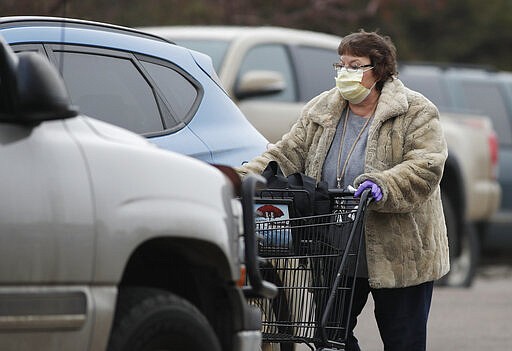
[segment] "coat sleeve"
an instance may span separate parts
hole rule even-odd
[[[255,173],[260,174],[265,168],[269,162],[273,160],[277,162],[285,175],[288,175],[297,172],[303,172],[306,149],[304,145],[306,129],[304,125],[304,119],[300,118],[294,125],[290,131],[286,134],[275,144],[269,144],[269,145],[266,151],[249,162],[236,169],[241,176],[244,176],[250,173]]]
[[[372,209],[381,212],[410,212],[425,202],[428,198],[438,187],[443,174],[444,164],[447,157],[447,145],[442,130],[437,109],[432,104],[427,104],[417,113],[412,115],[410,123],[405,131],[403,147],[404,149],[402,161],[393,167],[386,170],[364,173],[355,179],[356,187],[365,180],[372,180],[381,187],[383,194],[382,200],[373,204]]]
[[[266,151],[249,162],[236,169],[242,177],[249,173],[255,173],[260,174],[265,168],[269,162],[273,160],[277,162],[283,172],[286,176],[293,173],[300,172],[304,172],[306,158],[311,142],[311,135],[309,135],[311,124],[313,123],[309,117],[311,110],[315,109],[318,102],[322,100],[327,93],[323,93],[309,101],[301,112],[301,116],[293,126],[289,132],[284,135],[276,144],[271,144]]]

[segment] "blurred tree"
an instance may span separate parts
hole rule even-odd
[[[378,26],[393,38],[399,50],[400,58],[408,60],[422,60],[493,65],[503,69],[512,69],[512,48],[509,44],[512,40],[512,0],[495,0],[484,2],[473,0],[388,0],[379,15],[369,23]]]
[[[188,24],[195,25],[223,24],[230,25],[273,25],[312,30],[336,34],[341,36],[358,29],[377,30],[392,37],[399,51],[399,57],[403,60],[441,61],[493,65],[502,69],[512,70],[512,48],[509,44],[512,40],[512,0],[490,0],[486,2],[474,0],[257,0],[147,0],[143,2],[139,0],[81,0],[1,0],[0,13],[5,16],[30,14],[74,17],[131,26]]]
[[[314,30],[331,33],[337,33],[348,24],[354,24],[369,16],[375,16],[381,0],[368,0],[364,1],[342,0],[282,0],[277,4],[272,0],[224,0],[234,4],[239,4],[239,10],[228,24],[260,25],[264,24],[290,27]]]

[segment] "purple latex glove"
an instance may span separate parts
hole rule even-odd
[[[372,181],[368,180],[366,180],[360,184],[354,194],[354,197],[359,197],[364,190],[368,188],[372,189],[371,190],[371,194],[374,200],[378,202],[382,199],[382,191],[380,187]]]

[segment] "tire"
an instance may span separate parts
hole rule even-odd
[[[134,288],[125,288],[120,291],[116,309],[116,313],[107,351],[163,351],[167,350],[178,351],[192,350],[197,351],[222,351],[219,342],[213,330],[207,320],[200,311],[187,301],[168,292],[156,289]]]
[[[443,196],[443,207],[448,234],[450,252],[455,254],[450,254],[450,272],[444,277],[438,281],[438,285],[449,287],[470,287],[473,281],[477,269],[480,253],[479,239],[474,225],[467,223],[463,224],[464,226],[463,230],[457,230],[457,222],[455,212],[451,203],[448,197]],[[461,239],[457,235],[462,235]]]

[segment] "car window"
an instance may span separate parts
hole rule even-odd
[[[155,63],[144,61],[140,61],[155,82],[167,101],[167,105],[171,108],[172,115],[177,119],[183,122],[188,122],[187,116],[188,116],[198,96],[197,88],[186,78],[180,73],[169,67]]]
[[[238,80],[246,73],[253,70],[259,70],[276,71],[282,74],[285,81],[286,87],[282,92],[268,96],[247,98],[247,100],[251,99],[268,100],[291,102],[296,102],[296,94],[295,81],[293,76],[293,72],[289,55],[284,45],[274,44],[257,45],[249,50],[243,60],[238,73],[237,80]]]
[[[12,48],[15,53],[24,52],[36,52],[45,55],[45,53],[42,45],[41,44],[37,44],[33,43],[35,44],[17,44],[11,45]]]
[[[493,126],[497,133],[500,143],[505,143],[510,144],[512,141],[511,128],[508,116],[506,104],[500,88],[496,82],[479,80],[478,81],[468,80],[462,80],[460,83],[460,87],[459,94],[461,94],[464,100],[464,106],[462,106],[487,115],[492,119]]]
[[[440,110],[448,110],[452,108],[448,95],[442,82],[440,74],[426,73],[416,73],[416,74],[405,69],[404,71],[400,71],[398,77],[404,84],[407,87],[422,94],[435,104]]]
[[[339,58],[336,50],[318,48],[314,47],[300,46],[295,48],[294,57],[297,69],[300,91],[300,95],[299,99],[302,101],[308,101],[323,91],[331,89],[335,86],[335,73],[332,64],[336,62]]]
[[[155,96],[149,84],[135,65],[133,61],[127,58],[82,52],[66,52],[55,52],[56,63],[62,70],[62,74],[73,103],[77,105],[82,113],[125,128],[140,134],[161,131],[163,126]]]
[[[193,50],[198,51],[204,53],[208,55],[212,58],[213,64],[216,71],[218,74],[220,68],[226,52],[229,45],[229,41],[213,40],[203,40],[181,39],[175,39],[170,36],[169,38],[177,44]]]

